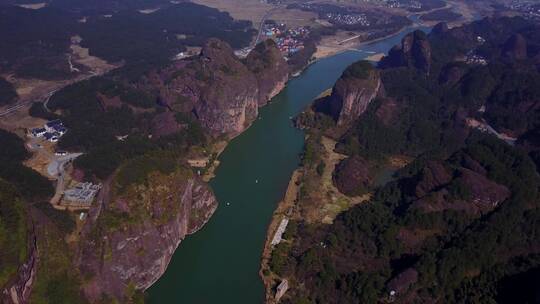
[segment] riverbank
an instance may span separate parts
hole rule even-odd
[[[324,135],[317,139],[317,143],[322,150],[316,150],[320,158],[320,162],[324,164],[322,172],[315,166],[307,164],[295,170],[292,175],[284,198],[279,202],[268,227],[267,233],[261,260],[260,276],[265,286],[266,303],[271,304],[277,303],[276,286],[287,279],[288,287],[295,283],[293,278],[280,277],[272,271],[272,253],[277,246],[275,240],[280,238],[279,234],[285,231],[278,231],[279,224],[286,220],[293,225],[299,222],[304,222],[315,225],[331,225],[338,214],[359,204],[369,201],[373,193],[367,193],[354,197],[347,196],[339,191],[333,182],[334,168],[348,156],[335,152],[336,141]],[[292,242],[290,235],[280,241],[288,244]],[[317,135],[308,133],[305,138]],[[305,192],[309,192],[309,198],[306,198]],[[323,204],[313,204],[313,202],[320,202]]]
[[[332,183],[332,173],[336,164],[345,156],[334,152],[335,141],[323,136],[321,144],[324,148],[321,157],[325,164],[322,176],[318,176],[318,182],[313,183],[316,173],[302,167],[296,169],[292,175],[284,198],[279,201],[268,226],[260,264],[259,274],[265,286],[265,295],[266,303],[272,304],[277,303],[275,297],[277,285],[286,279],[289,287],[295,284],[294,278],[282,278],[273,273],[270,268],[272,252],[276,247],[271,244],[282,220],[286,218],[293,224],[295,219],[304,220],[311,223],[326,224],[332,223],[334,218],[339,212],[356,204],[367,201],[372,197],[369,193],[359,197],[349,198],[339,192]],[[404,28],[391,35],[360,43],[358,47],[366,46],[361,59],[378,60],[394,45],[400,42],[402,37],[407,33],[415,29],[430,30],[417,22],[418,18],[416,14],[412,25]],[[324,201],[329,203],[320,206],[305,208],[300,200],[299,192],[305,185],[307,179],[312,189],[305,189],[301,190],[316,193],[322,198],[316,201]],[[319,96],[332,92],[328,90],[319,94]],[[378,46],[378,42],[385,45],[385,49]],[[346,49],[336,54],[347,53]],[[292,240],[283,240],[284,243]],[[358,53],[360,52],[347,52],[350,53]]]
[[[209,182],[220,205],[208,223],[198,232],[187,237],[175,252],[174,256],[165,273],[148,291],[149,303],[232,303],[245,304],[262,303],[265,299],[265,286],[260,277],[261,255],[264,249],[267,232],[278,202],[284,199],[292,174],[298,167],[304,144],[304,132],[294,127],[291,118],[296,116],[310,106],[315,98],[335,83],[346,67],[370,54],[385,52],[402,39],[402,34],[387,40],[365,46],[365,53],[351,51],[317,61],[305,69],[301,75],[291,78],[284,90],[267,105],[260,109],[259,116],[248,129],[231,141],[219,157],[220,165],[215,171],[215,177]]]
[[[277,282],[281,279],[270,272],[269,265],[273,246],[271,242],[282,220],[286,219],[290,220],[293,216],[295,206],[299,190],[300,181],[302,177],[303,171],[299,168],[294,171],[292,175],[283,200],[279,202],[270,222],[267,231],[266,239],[261,259],[261,267],[259,274],[265,286],[265,295],[266,303],[271,304],[276,303],[273,290]]]

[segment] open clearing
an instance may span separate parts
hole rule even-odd
[[[316,25],[317,14],[294,9],[287,9],[283,7],[278,7],[256,0],[195,0],[192,2],[199,4],[215,8],[221,11],[228,12],[234,19],[241,20],[248,20],[252,22],[254,28],[259,28],[261,21],[266,14],[271,11],[268,17],[270,19],[285,23],[291,27],[306,26],[310,25],[312,26]]]
[[[70,47],[72,53],[72,57],[74,62],[80,65],[82,65],[88,68],[95,74],[103,74],[119,66],[111,64],[100,58],[93,56],[89,54],[89,49],[81,47],[80,43],[82,40],[80,36],[74,36],[70,38],[72,43]]]

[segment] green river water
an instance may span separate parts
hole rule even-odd
[[[363,51],[349,51],[318,61],[305,70],[300,76],[291,80],[283,91],[273,99],[270,104],[260,109],[260,116],[248,130],[230,142],[220,157],[221,165],[217,168],[216,176],[210,183],[219,202],[219,207],[209,222],[201,230],[182,241],[164,275],[147,292],[149,303],[158,304],[178,303],[183,304],[229,303],[234,304],[258,304],[264,301],[264,286],[258,274],[261,255],[266,235],[266,230],[276,205],[283,197],[291,175],[299,163],[299,156],[304,146],[304,132],[293,127],[291,118],[299,114],[322,92],[332,86],[347,66],[374,53],[386,52],[408,32],[414,30],[411,28],[394,36],[359,48]]]

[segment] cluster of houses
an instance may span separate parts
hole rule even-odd
[[[308,29],[304,27],[299,27],[299,28],[287,30],[285,33],[276,39],[276,42],[279,49],[285,56],[290,56],[304,48],[304,42],[307,37],[309,33]]]
[[[482,65],[484,66],[488,64],[487,60],[482,56],[474,54],[474,55],[467,57],[466,63],[470,65]]]
[[[331,23],[345,25],[355,25],[366,26],[366,27],[370,26],[370,22],[365,14],[353,14],[331,13],[327,13],[325,16]]]
[[[283,23],[278,24],[276,23],[268,23],[264,25],[263,31],[265,35],[265,36],[270,38],[279,36],[286,31],[286,25]]]
[[[306,27],[300,27],[291,29],[287,29],[286,24],[282,23],[268,23],[264,25],[263,32],[266,37],[275,41],[278,47],[282,54],[286,57],[290,56],[304,48],[304,40],[308,37],[310,30]]]
[[[383,6],[390,8],[398,8],[411,9],[415,9],[417,10],[422,9],[422,4],[420,1],[410,0],[388,0],[383,2]]]
[[[291,56],[295,53],[303,49],[304,47],[304,42],[301,40],[295,38],[287,37],[283,37],[281,38],[277,38],[276,42],[277,42],[279,50],[286,56]]]
[[[488,63],[487,59],[484,57],[473,52],[469,52],[466,56],[465,62],[470,65],[487,65]]]
[[[515,0],[506,5],[506,8],[511,10],[516,11],[523,15],[525,18],[536,19],[536,20],[540,19],[540,2],[539,4],[537,0]]]
[[[56,142],[67,132],[67,128],[66,128],[61,120],[58,119],[47,122],[43,127],[32,129],[30,133],[34,137],[39,138],[43,137],[46,141],[47,140],[51,142]]]

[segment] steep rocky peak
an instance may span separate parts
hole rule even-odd
[[[258,44],[250,53],[244,62],[248,68],[256,76],[259,89],[259,93],[258,102],[259,106],[265,105],[269,100],[283,89],[288,79],[288,65],[274,41],[269,39]]]
[[[89,212],[90,216],[83,229],[81,236],[81,246],[78,258],[80,270],[93,275],[84,282],[83,291],[90,302],[95,303],[104,295],[115,298],[122,303],[126,302],[127,286],[131,285],[138,290],[145,290],[158,280],[165,271],[177,247],[186,236],[197,231],[207,222],[217,207],[217,202],[211,189],[191,173],[190,169],[182,167],[170,174],[155,172],[150,173],[145,183],[129,185],[124,191],[111,190],[108,186],[101,191],[110,191],[106,196],[110,200],[104,205],[93,205]],[[113,217],[116,221],[109,221]]]
[[[448,29],[448,24],[445,22],[441,22],[434,26],[431,32],[431,33],[436,34],[442,34],[448,32],[449,28]]]
[[[174,112],[193,113],[203,127],[213,135],[236,135],[243,131],[258,116],[258,107],[263,105],[283,89],[288,78],[288,65],[273,41],[265,41],[258,45],[244,61],[239,59],[230,45],[218,39],[209,39],[203,46],[199,56],[176,62],[170,66],[154,73],[145,85],[151,90],[158,90],[160,102]],[[163,134],[168,134],[175,131],[175,122],[170,116],[167,124],[156,122],[155,130],[159,130]]]
[[[384,57],[380,64],[381,68],[391,68],[405,66],[414,67],[428,74],[431,68],[432,56],[431,46],[425,33],[419,30],[413,31],[415,32],[410,33],[403,38],[400,45],[394,46],[389,52],[388,56]]]
[[[504,43],[502,52],[504,56],[510,59],[517,60],[522,60],[527,58],[527,42],[525,38],[521,34],[517,33],[513,35]]]
[[[286,62],[278,48],[276,44],[273,40],[269,39],[260,43],[250,52],[245,61],[246,65],[250,70],[256,74],[264,72],[268,69],[272,69],[275,65],[282,66],[286,64]]]
[[[211,38],[204,44],[202,48],[200,53],[200,57],[211,60],[216,59],[221,59],[227,57],[235,57],[233,48],[229,44],[225,42],[215,38]]]
[[[329,98],[329,106],[331,115],[336,119],[338,125],[345,125],[357,119],[366,110],[368,106],[379,93],[381,88],[381,81],[379,71],[372,66],[368,61],[359,61],[347,68],[341,77],[336,83]]]

